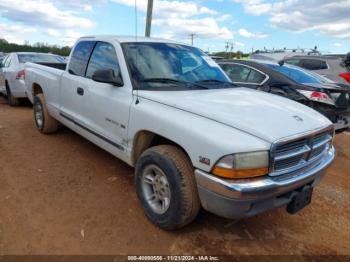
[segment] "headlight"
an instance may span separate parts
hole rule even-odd
[[[267,175],[269,170],[269,151],[260,151],[258,152],[244,153],[240,153],[226,156],[222,158],[218,161],[214,167],[212,172],[214,175],[226,178],[245,178],[261,176]]]

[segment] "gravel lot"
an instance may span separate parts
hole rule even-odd
[[[226,254],[242,255],[251,254],[350,254],[350,191],[350,134],[337,135],[335,142],[338,152],[337,160],[329,170],[326,177],[315,191],[312,205],[293,216],[287,214],[283,208],[235,223],[215,216],[203,211],[194,223],[182,230],[170,233],[160,230],[147,221],[137,201],[133,179],[133,169],[68,129],[64,129],[56,134],[48,136],[40,134],[35,129],[30,106],[10,107],[6,104],[4,99],[0,96],[0,255],[13,254],[211,254],[221,255]]]

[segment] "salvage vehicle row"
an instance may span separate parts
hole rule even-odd
[[[232,82],[238,85],[263,91],[289,98],[306,105],[314,109],[327,117],[334,125],[337,132],[346,131],[350,126],[350,86],[344,84],[331,81],[324,77],[298,67],[286,64],[267,61],[249,60],[220,60],[218,63],[230,78]]]

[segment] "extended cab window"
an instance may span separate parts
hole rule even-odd
[[[12,58],[11,60],[11,55],[9,55],[6,60],[4,64],[5,69],[6,68],[10,66],[11,62]]]
[[[98,42],[100,43],[97,43],[92,54],[87,70],[86,75],[86,77],[91,78],[95,71],[105,69],[110,69],[114,70],[116,76],[120,72],[119,68],[119,65],[116,52],[114,48],[111,44],[102,42]]]
[[[1,64],[1,67],[5,67],[6,63],[7,60],[9,56],[6,56],[3,60]]]
[[[68,72],[75,75],[80,76],[85,76],[85,73],[88,61],[93,48],[95,44],[95,42],[91,41],[83,41],[78,43],[74,49],[72,56],[70,60],[69,65]]]

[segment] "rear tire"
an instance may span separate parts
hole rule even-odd
[[[59,122],[51,116],[50,115],[47,108],[44,95],[42,94],[37,94],[34,98],[33,108],[34,114],[34,118],[37,128],[41,133],[48,134],[56,132],[59,126]]]
[[[6,92],[8,104],[11,106],[18,106],[20,103],[19,99],[14,97],[11,92],[10,88],[6,82]]]
[[[167,230],[174,230],[185,226],[193,221],[196,217],[200,209],[200,203],[196,184],[194,176],[194,170],[190,161],[184,152],[177,147],[168,145],[163,145],[150,148],[143,153],[138,160],[135,171],[136,173],[136,180],[137,194],[146,215],[151,222],[161,228]]]

